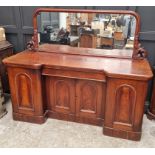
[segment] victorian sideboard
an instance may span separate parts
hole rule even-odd
[[[154,76],[146,58],[147,54],[146,50],[140,47],[138,39],[140,27],[140,18],[138,14],[132,11],[112,10],[90,10],[47,8],[40,8],[34,11],[33,22],[34,34],[31,41],[27,44],[29,49],[3,60],[8,72],[13,110],[13,119],[16,120],[41,124],[45,122],[47,118],[53,118],[63,120],[89,124],[103,126],[103,132],[105,135],[133,140],[140,140],[142,131],[142,124],[144,109],[144,105],[147,93],[148,81]],[[129,19],[135,19],[136,23],[133,44],[133,49],[112,49],[112,50],[75,47],[71,47],[68,45],[58,45],[46,44],[40,45],[39,40],[38,22],[37,24],[38,15],[40,16],[42,12],[74,13],[105,14],[117,14],[120,18],[120,15],[128,15]]]
[[[131,59],[131,52],[126,52],[122,50],[108,50],[110,51],[96,49],[71,47],[67,45],[53,45],[45,44],[40,46],[38,51],[27,50],[5,59],[3,61],[7,68],[9,79],[13,109],[13,119],[23,121],[42,124],[48,118],[53,118],[70,121],[90,124],[94,125],[103,126],[103,132],[105,135],[133,140],[140,140],[145,100],[147,93],[148,82],[153,76],[149,63],[146,59],[138,60]]]

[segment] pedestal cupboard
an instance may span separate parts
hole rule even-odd
[[[28,50],[22,52],[3,60],[4,63],[7,67],[11,92],[11,96],[13,108],[13,116],[14,120],[24,121],[41,124],[45,122],[47,118],[53,118],[70,121],[90,124],[94,125],[103,126],[103,132],[105,135],[133,140],[140,140],[142,131],[141,132],[145,100],[147,93],[148,82],[153,76],[150,66],[146,58],[147,54],[146,50],[138,46],[138,39],[140,22],[139,17],[136,13],[131,11],[91,10],[80,10],[41,8],[36,10],[33,17],[34,33],[32,40],[28,44]],[[37,25],[37,17],[42,12],[89,13],[108,14],[129,15],[135,17],[136,23],[134,41],[132,50],[122,49],[112,49],[112,50],[75,47],[71,47],[67,45],[55,45],[47,44],[39,45]]]
[[[13,108],[13,118],[16,120],[26,121],[36,123],[44,123],[47,117],[71,121],[79,122],[102,126],[104,134],[112,136],[135,140],[139,140],[141,136],[141,130],[145,99],[147,92],[148,81],[152,76],[152,72],[147,60],[138,60],[102,57],[96,57],[92,55],[78,55],[66,53],[64,51],[73,51],[78,54],[78,50],[85,52],[94,53],[98,50],[95,49],[77,48],[67,46],[51,45],[45,45],[40,46],[40,49],[46,49],[47,52],[43,52],[25,51],[14,56],[8,58],[3,61],[7,67],[9,78]],[[118,50],[119,55],[122,52]],[[48,51],[56,51],[58,52],[50,52]]]

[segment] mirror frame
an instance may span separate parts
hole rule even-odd
[[[140,22],[140,17],[136,12],[127,10],[92,10],[70,9],[52,8],[39,8],[35,10],[33,16],[33,24],[34,32],[31,43],[29,42],[28,48],[37,51],[38,47],[39,47],[38,36],[38,29],[37,16],[42,12],[56,12],[73,13],[90,13],[107,14],[125,14],[134,16],[136,20],[136,26],[134,40],[134,46],[133,51],[132,58],[137,59],[142,59],[146,57],[147,56],[146,52],[147,53],[144,49],[140,47],[139,40]]]

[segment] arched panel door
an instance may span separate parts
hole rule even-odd
[[[105,105],[104,98],[104,93],[105,86],[103,83],[95,81],[85,80],[78,80],[76,84],[76,94],[77,98],[76,103],[76,115],[79,120],[83,120],[83,121],[87,119],[87,122],[89,118],[91,124],[99,124],[99,126],[102,122],[103,124],[102,120],[104,115],[104,103]]]
[[[74,114],[75,112],[75,81],[72,79],[56,77],[50,77],[49,80],[49,87],[48,85],[50,95],[50,99],[49,103],[52,111],[64,114]]]

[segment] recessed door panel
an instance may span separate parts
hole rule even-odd
[[[93,118],[101,118],[101,116],[103,113],[103,106],[104,106],[102,102],[103,100],[103,84],[100,82],[91,81],[87,80],[78,80],[76,86],[76,94],[77,98],[76,109],[76,115],[80,117]]]
[[[50,77],[49,80],[50,100],[51,110],[57,112],[68,114],[74,114],[75,112],[75,81],[72,79],[63,78],[55,77]]]
[[[33,109],[33,104],[32,97],[31,93],[32,94],[31,78],[29,77],[30,76],[24,73],[21,74],[17,74],[16,77],[16,88],[18,104],[19,108],[22,109],[26,108],[29,109]]]

